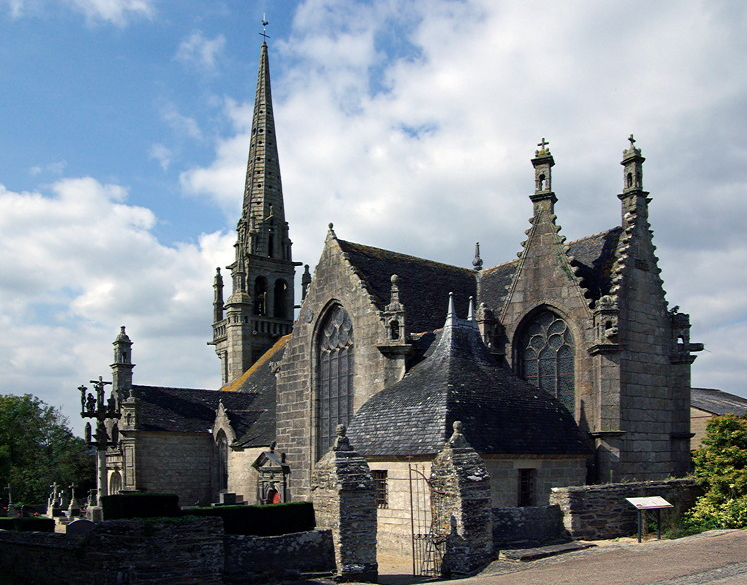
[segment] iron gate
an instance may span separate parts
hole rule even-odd
[[[442,560],[445,552],[446,534],[442,533],[436,529],[433,519],[440,516],[438,508],[442,498],[433,497],[433,488],[425,474],[425,465],[408,462],[412,554],[412,566],[413,576],[439,577],[441,573]]]

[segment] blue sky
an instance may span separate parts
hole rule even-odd
[[[747,180],[747,4],[719,0],[604,3],[596,1],[492,0],[336,0],[213,2],[150,0],[0,0],[0,392],[34,394],[65,411],[78,428],[76,386],[109,371],[113,340],[122,324],[133,339],[136,383],[216,388],[219,362],[209,347],[213,267],[229,264],[240,205],[263,14],[267,15],[274,103],[287,212],[296,260],[315,266],[329,221],[342,238],[468,267],[479,239],[486,267],[513,259],[528,226],[534,177],[530,161],[540,137],[547,137],[554,155],[558,221],[569,240],[608,229],[619,222],[620,158],[632,132],[646,157],[643,182],[651,194],[651,222],[669,301],[692,315],[694,341],[707,344],[693,368],[693,385],[719,388],[747,396],[747,289],[745,228]]]

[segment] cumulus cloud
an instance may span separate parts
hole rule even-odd
[[[203,72],[210,73],[214,72],[217,66],[217,60],[224,48],[226,40],[222,34],[212,39],[207,39],[201,31],[195,31],[188,37],[181,42],[175,55],[175,59],[187,65],[196,67]]]
[[[163,144],[158,143],[152,145],[149,152],[150,158],[156,160],[164,171],[168,170],[172,160],[173,152]]]
[[[48,12],[50,4],[73,10],[82,14],[86,17],[87,22],[91,24],[106,23],[120,27],[124,27],[133,20],[142,18],[151,19],[155,16],[155,0],[0,0],[0,2],[8,5],[12,17],[17,18],[29,15],[39,15]]]
[[[75,411],[75,387],[100,375],[107,377],[106,365],[110,363],[110,344],[123,324],[135,343],[136,372],[141,383],[215,387],[218,383],[217,363],[204,343],[210,337],[211,275],[230,253],[234,237],[222,233],[202,234],[196,243],[167,246],[158,242],[152,232],[158,220],[149,209],[127,204],[127,190],[119,185],[103,184],[89,177],[60,180],[43,191],[13,192],[0,185],[0,231],[3,235],[3,245],[0,249],[0,326],[5,334],[0,337],[0,387],[35,394],[52,405],[64,405],[70,415]]]

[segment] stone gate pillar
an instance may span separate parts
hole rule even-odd
[[[446,548],[442,564],[442,574],[449,576],[468,574],[492,560],[493,551],[492,519],[489,474],[483,460],[467,442],[462,433],[462,423],[457,420],[454,424],[454,433],[434,459],[431,470],[432,518],[433,531],[446,535]]]
[[[377,515],[374,481],[367,462],[353,450],[346,435],[346,425],[337,425],[337,438],[332,448],[316,465],[311,478],[311,496],[314,506],[318,528],[332,529],[339,578],[344,581],[363,581],[376,582],[378,575],[378,567],[376,559]]]

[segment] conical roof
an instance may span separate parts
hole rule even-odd
[[[550,455],[587,455],[590,449],[571,414],[556,398],[520,379],[509,370],[497,364],[484,345],[475,321],[455,318],[452,307],[434,352],[409,372],[402,380],[372,397],[358,410],[350,424],[348,435],[354,448],[364,456],[399,456],[436,454],[450,435],[453,421],[463,421],[467,441],[481,454]]]

